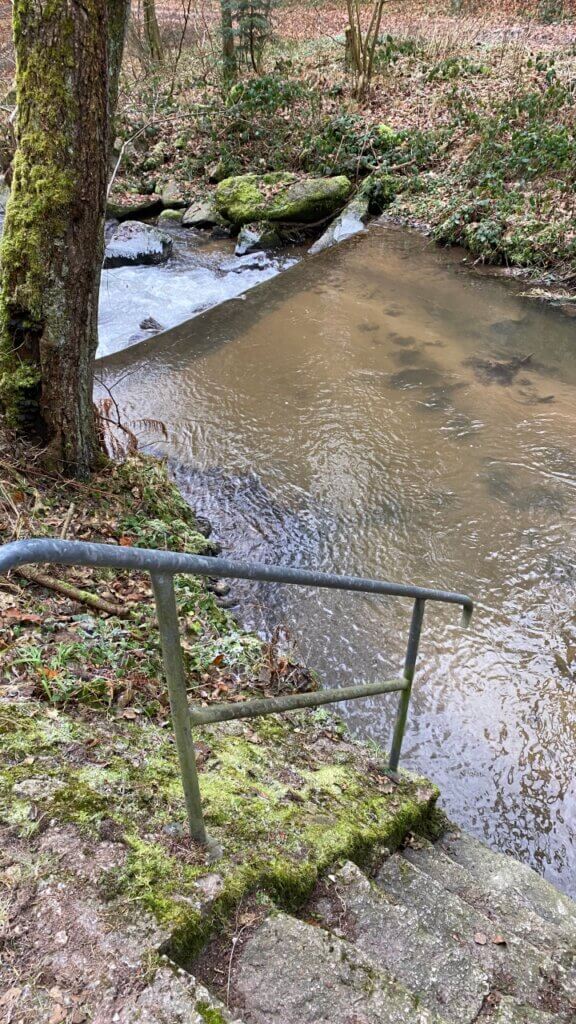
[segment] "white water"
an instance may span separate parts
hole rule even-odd
[[[200,233],[190,229],[169,229],[174,241],[173,256],[162,266],[125,267],[102,271],[99,316],[99,339],[98,358],[110,354],[150,336],[150,332],[138,327],[144,319],[152,317],[164,328],[176,326],[200,312],[227,300],[240,297],[249,289],[272,277],[296,261],[284,256],[271,257],[261,253],[239,257],[234,256],[234,242],[225,240],[216,242],[207,241]]]

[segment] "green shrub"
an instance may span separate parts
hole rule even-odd
[[[425,73],[425,79],[429,82],[449,81],[469,77],[480,75],[490,75],[490,69],[487,65],[472,60],[465,56],[458,57],[454,56],[450,56],[445,58],[434,65]]]
[[[374,71],[381,71],[397,63],[402,56],[416,56],[419,52],[419,47],[416,41],[410,38],[400,39],[394,37],[388,33],[380,43],[376,51],[374,61]]]

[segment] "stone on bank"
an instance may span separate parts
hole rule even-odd
[[[366,223],[369,218],[369,199],[359,194],[351,201],[309,250],[309,254],[316,254],[363,231]]]
[[[199,229],[207,229],[218,226],[222,227],[226,225],[225,219],[216,209],[213,203],[209,198],[192,204],[186,211],[183,216],[182,223],[184,227],[191,227]]]
[[[282,238],[278,231],[273,227],[265,222],[244,225],[240,230],[237,241],[235,252],[236,256],[242,256],[261,251],[277,248],[282,245]]]

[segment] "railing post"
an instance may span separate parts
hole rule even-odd
[[[399,702],[389,761],[389,768],[392,773],[397,773],[405,730],[418,651],[425,607],[425,599],[417,598],[414,603],[404,667],[403,676],[407,683],[406,689],[402,691]]]
[[[168,687],[172,720],[176,740],[191,837],[204,846],[208,845],[201,804],[201,798],[191,728],[184,667],[173,579],[171,575],[151,573],[161,638],[164,670]]]

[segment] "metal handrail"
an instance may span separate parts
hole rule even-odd
[[[397,773],[405,729],[426,602],[431,601],[461,605],[463,610],[463,625],[469,625],[473,610],[473,602],[468,596],[452,592],[393,583],[365,578],[238,561],[151,549],[55,539],[29,539],[0,546],[0,575],[24,564],[53,564],[147,571],[151,577],[160,632],[163,660],[191,836],[202,845],[209,845],[203,817],[191,723],[199,725],[278,713],[386,693],[399,692],[400,696],[389,758],[389,771]],[[336,689],[257,699],[233,704],[225,703],[203,708],[189,708],[173,577],[180,573],[207,577],[234,578],[411,598],[414,603],[402,676],[397,679]]]

